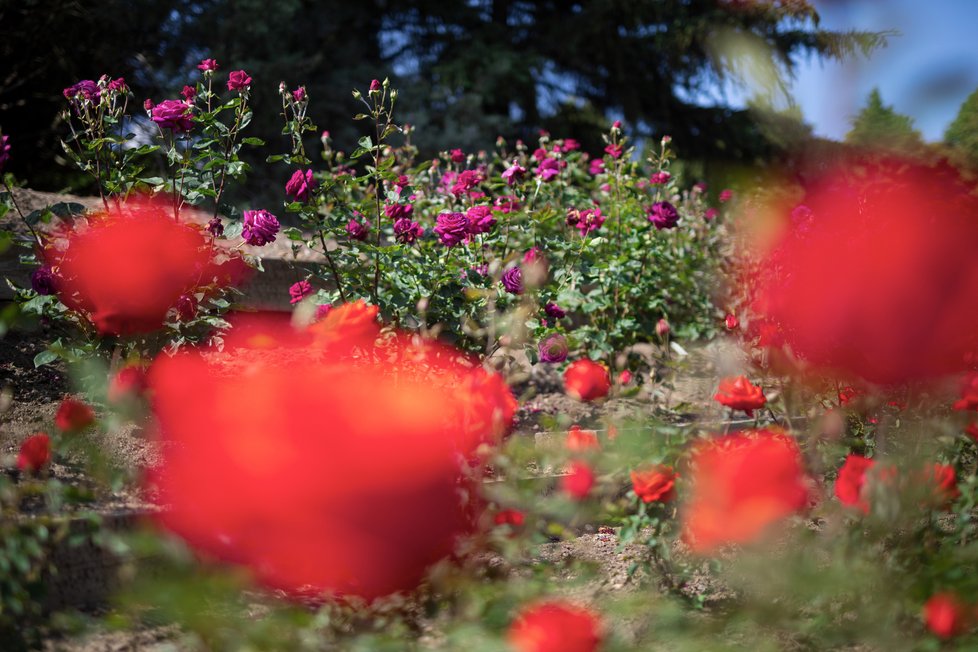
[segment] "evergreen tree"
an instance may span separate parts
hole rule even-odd
[[[870,149],[878,149],[906,153],[918,153],[925,147],[921,135],[915,128],[911,118],[896,112],[893,107],[884,105],[878,89],[874,89],[870,94],[866,105],[853,120],[852,128],[846,136],[846,142],[855,146]]]
[[[956,117],[946,130],[944,138],[945,142],[965,164],[978,170],[978,89],[963,102]]]

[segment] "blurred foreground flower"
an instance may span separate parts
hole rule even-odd
[[[684,538],[694,551],[701,554],[714,552],[720,545],[751,542],[761,536],[767,527],[806,508],[810,497],[810,483],[803,469],[801,452],[793,438],[781,432],[762,430],[719,437],[699,444],[694,450],[690,462],[692,492],[683,509],[685,524]]]
[[[784,207],[781,225],[785,232],[774,237],[774,246],[764,254],[751,301],[759,322],[775,326],[794,355],[818,369],[864,378],[878,384],[894,384],[965,371],[965,356],[978,342],[978,292],[978,196],[951,166],[930,167],[908,160],[853,160],[806,184],[804,204],[811,219],[793,221],[791,207]]]
[[[302,589],[371,599],[416,586],[429,566],[452,553],[457,538],[473,527],[472,501],[466,499],[478,470],[469,468],[480,444],[498,442],[515,413],[515,401],[501,378],[463,360],[456,350],[398,335],[378,339],[377,309],[360,302],[335,308],[308,331],[292,331],[283,320],[259,316],[235,325],[226,341],[224,354],[189,352],[157,359],[149,375],[161,437],[168,442],[161,465],[152,475],[164,508],[159,521],[200,551],[226,561],[247,565],[264,584],[290,591]]]
[[[28,437],[21,445],[16,460],[17,468],[24,472],[32,472],[36,473],[49,463],[51,459],[51,442],[49,436],[45,433],[41,432]]]
[[[516,652],[596,652],[603,638],[601,622],[597,615],[589,610],[570,603],[555,600],[539,603],[526,608],[519,614],[510,627],[508,635],[509,643]]]
[[[567,394],[582,401],[591,401],[605,396],[609,393],[611,386],[610,375],[605,367],[588,359],[584,358],[571,363],[564,373],[564,386]]]
[[[55,423],[59,430],[68,433],[72,433],[80,431],[86,428],[95,421],[95,415],[91,407],[81,401],[71,398],[65,398],[59,406],[58,410],[55,416]]]
[[[228,264],[232,257],[214,245],[213,241],[192,225],[174,219],[169,207],[162,203],[144,199],[131,200],[120,208],[91,216],[87,225],[73,224],[53,238],[42,253],[46,265],[58,270],[56,288],[60,302],[88,317],[101,334],[130,335],[151,332],[162,327],[168,311],[176,306],[181,297],[199,288],[216,288],[229,284],[221,264]]]
[[[939,638],[949,639],[963,632],[968,625],[970,610],[956,594],[948,592],[941,592],[931,596],[925,604],[923,611],[924,619],[928,629]]]

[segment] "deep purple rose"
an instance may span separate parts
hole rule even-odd
[[[406,218],[401,218],[395,221],[393,229],[396,239],[400,242],[406,244],[412,244],[423,235],[423,229],[418,223]]]
[[[100,90],[96,82],[92,80],[82,80],[63,90],[64,97],[70,101],[80,98],[89,101],[94,101],[98,99],[100,95]]]
[[[475,206],[469,209],[466,213],[469,223],[469,233],[476,234],[488,233],[496,224],[496,220],[492,212],[491,207],[482,205],[484,206]]]
[[[568,346],[566,338],[562,335],[558,333],[554,333],[541,340],[538,345],[539,358],[541,362],[548,363],[557,363],[565,361],[568,356]]]
[[[434,231],[439,237],[442,244],[446,246],[452,247],[458,244],[468,235],[469,227],[469,221],[465,214],[459,213],[442,213],[437,216]]]
[[[662,201],[654,204],[650,209],[648,215],[648,220],[659,230],[671,228],[675,227],[678,223],[679,219],[679,214],[675,206],[668,202]]]
[[[216,217],[210,220],[207,225],[206,229],[214,238],[218,238],[223,236],[224,232],[224,226],[222,220]]]
[[[286,184],[285,189],[286,193],[299,201],[306,201],[312,191],[316,188],[318,184],[311,169],[307,169],[304,173],[302,170],[296,170]]]
[[[246,90],[252,82],[252,78],[243,70],[230,72],[227,84],[228,90],[235,90],[239,91]]]
[[[509,269],[502,275],[502,283],[506,291],[511,294],[520,295],[524,293],[524,288],[521,267],[517,266]]]
[[[265,209],[244,211],[242,236],[247,243],[254,246],[263,246],[274,241],[276,235],[280,228],[280,224],[276,217]]]
[[[177,300],[175,307],[179,320],[184,322],[193,320],[196,315],[198,308],[198,303],[195,297],[189,294],[182,294]]]
[[[0,171],[1,173],[6,163],[10,158],[11,145],[9,143],[9,136],[5,135],[0,135]]]
[[[151,108],[151,117],[154,122],[158,124],[161,129],[169,129],[175,132],[184,132],[189,131],[192,127],[192,107],[183,101],[177,100],[165,100]]]
[[[576,227],[583,238],[589,233],[596,230],[602,226],[606,219],[599,208],[592,208],[581,210],[572,208],[567,211],[566,222],[569,226]]]
[[[502,173],[501,177],[509,186],[513,186],[517,183],[522,180],[527,170],[516,162],[514,160],[514,163]]]
[[[548,302],[545,306],[544,310],[548,318],[556,321],[565,317],[567,313],[554,302]]]
[[[351,239],[359,241],[364,241],[368,237],[370,224],[366,219],[363,223],[351,218],[346,226],[346,231]]]
[[[108,90],[120,93],[124,93],[128,91],[128,88],[124,79],[125,78],[120,77],[113,80],[108,83]]]
[[[381,90],[382,86],[381,82],[377,79],[373,79],[370,84],[369,91],[372,92],[378,92]]]
[[[650,182],[657,185],[664,184],[668,182],[671,178],[671,174],[666,171],[659,171],[652,174],[650,178]]]
[[[51,268],[45,265],[35,270],[31,275],[31,282],[32,288],[38,295],[50,295],[55,293],[57,288],[56,284],[56,280]]]
[[[301,86],[292,91],[292,97],[295,102],[300,103],[306,100],[307,96],[306,90],[304,86]]]

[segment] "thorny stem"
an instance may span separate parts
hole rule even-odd
[[[321,229],[318,233],[323,249],[325,257],[333,275],[341,299],[345,304],[347,301],[346,296],[344,292],[338,271],[331,256]]]
[[[234,125],[229,132],[224,154],[225,164],[221,166],[221,181],[215,199],[215,205],[213,218],[217,218],[221,199],[226,181],[228,167],[227,160],[233,146],[237,134],[244,109],[246,105],[243,97],[241,102],[238,106],[236,112]]]

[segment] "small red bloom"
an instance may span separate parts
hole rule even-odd
[[[978,411],[978,373],[970,373],[962,385],[961,394],[961,398],[953,404],[953,409],[958,410],[971,410]]]
[[[767,527],[806,508],[810,497],[810,482],[803,470],[801,453],[794,439],[781,432],[763,430],[720,437],[705,442],[694,449],[691,460],[691,494],[683,509],[685,515],[684,538],[696,553],[710,553],[725,544],[751,542],[760,536]]]
[[[836,496],[841,503],[848,506],[856,507],[864,513],[869,513],[870,506],[864,494],[867,472],[875,465],[875,461],[858,455],[848,455],[842,467],[840,467],[834,490]]]
[[[583,401],[591,401],[605,396],[609,393],[611,386],[610,375],[604,366],[585,358],[574,362],[564,371],[564,380],[565,390],[568,395]]]
[[[857,398],[861,396],[863,393],[849,385],[840,389],[837,394],[840,407],[846,407]]]
[[[91,407],[84,403],[72,398],[65,398],[60,405],[55,417],[55,424],[62,431],[68,433],[81,431],[91,425],[95,421],[95,416]]]
[[[51,461],[51,443],[48,434],[43,433],[37,433],[27,438],[21,445],[16,461],[18,469],[25,472],[38,472]]]
[[[618,377],[618,385],[626,385],[631,382],[633,377],[632,373],[628,370],[623,370]]]
[[[107,398],[110,403],[116,404],[139,396],[147,387],[146,373],[142,366],[134,365],[129,365],[118,371],[109,382],[107,393]]]
[[[497,512],[494,517],[494,523],[497,525],[508,525],[514,528],[522,527],[525,522],[525,515],[522,511],[514,509],[504,509]]]
[[[566,436],[565,445],[568,450],[574,452],[581,452],[600,448],[600,446],[596,432],[589,430],[583,430],[576,424],[571,426]]]
[[[560,482],[561,490],[571,498],[577,500],[582,500],[587,497],[595,483],[595,476],[593,471],[587,463],[580,461],[573,461],[569,466],[569,474],[562,477]]]
[[[510,644],[516,652],[596,652],[603,638],[601,622],[595,614],[589,610],[563,601],[548,601],[524,608],[511,625],[507,637]]]
[[[733,314],[727,314],[725,318],[725,325],[728,330],[733,330],[737,329],[739,325],[739,321],[737,317]]]
[[[934,484],[934,497],[936,502],[941,505],[947,505],[960,496],[960,491],[957,486],[955,470],[952,466],[935,463],[926,470],[926,477]]]
[[[675,496],[675,484],[678,476],[671,466],[658,465],[647,469],[634,470],[630,473],[633,489],[637,496],[646,503],[657,502],[671,502]]]
[[[753,416],[753,410],[762,408],[766,403],[766,399],[760,387],[753,385],[744,375],[733,378],[727,378],[721,381],[717,392],[714,397],[716,401],[734,410],[743,410],[749,418]]]
[[[949,592],[941,592],[933,595],[928,599],[923,608],[923,615],[927,628],[934,634],[942,639],[949,639],[963,632],[967,625],[968,617],[968,611],[967,607],[956,594]]]

